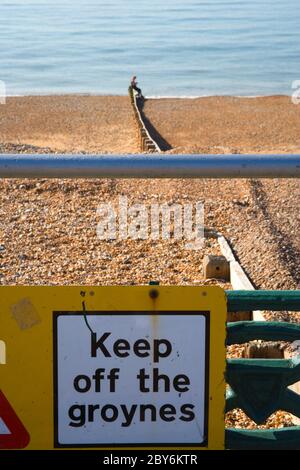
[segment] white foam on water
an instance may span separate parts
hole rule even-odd
[[[149,95],[151,96],[146,96],[146,99],[184,99],[197,99],[206,97],[210,96],[214,96],[212,95],[203,95],[195,96],[181,95],[177,96],[173,95],[174,96],[154,95],[153,96]]]
[[[261,98],[270,97],[276,95],[199,95],[195,96],[181,95],[174,96],[156,95],[152,95],[154,96],[148,95],[150,96],[146,96],[146,99],[158,100],[159,99],[198,99],[211,97],[216,98],[222,97],[239,98],[243,99],[244,98],[250,99]]]

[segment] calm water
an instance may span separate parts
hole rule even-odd
[[[190,96],[201,95],[230,94],[237,95],[290,94],[292,81],[300,79],[300,0],[294,0],[70,0],[0,0],[0,80],[5,81],[8,94],[68,93],[75,92],[106,94],[126,94],[130,76],[135,72],[146,95]]]

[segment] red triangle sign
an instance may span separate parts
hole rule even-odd
[[[0,391],[0,417],[3,421],[5,425],[9,430],[10,434],[1,434],[0,430],[0,449],[22,449],[26,447],[29,443],[30,437],[27,431],[13,409],[10,404],[1,390]]]

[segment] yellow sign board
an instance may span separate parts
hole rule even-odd
[[[77,448],[114,449],[224,449],[226,296],[220,287],[165,287],[159,286],[123,287],[8,287],[1,287],[0,334],[1,355],[0,368],[0,448],[49,449]]]

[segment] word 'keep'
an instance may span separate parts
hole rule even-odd
[[[172,345],[168,339],[154,339],[151,343],[146,339],[138,339],[131,345],[128,340],[121,338],[115,340],[112,344],[108,345],[106,340],[111,336],[111,332],[105,332],[98,340],[97,333],[91,333],[91,357],[97,357],[97,352],[101,352],[106,358],[112,357],[112,354],[120,358],[125,358],[133,354],[140,358],[148,357],[152,355],[154,363],[158,363],[160,359],[168,357],[172,351]]]

